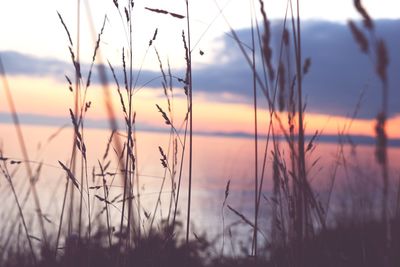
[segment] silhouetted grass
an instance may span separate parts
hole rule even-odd
[[[279,40],[279,51],[272,51],[270,24],[263,0],[258,1],[259,9],[252,5],[251,16],[252,46],[245,46],[231,26],[231,33],[252,72],[253,80],[249,87],[253,92],[254,122],[254,214],[247,216],[229,203],[230,179],[226,186],[222,208],[222,245],[206,236],[196,235],[191,228],[193,164],[193,100],[190,1],[186,0],[186,15],[151,7],[144,8],[153,15],[169,15],[171,19],[186,20],[186,28],[182,33],[182,55],[186,63],[185,78],[176,78],[186,95],[187,108],[184,114],[175,114],[173,76],[169,61],[167,71],[156,45],[157,28],[150,39],[146,54],[153,48],[158,60],[167,109],[161,103],[155,104],[162,120],[170,128],[168,147],[159,146],[160,164],[164,171],[152,214],[145,210],[141,203],[138,163],[140,152],[137,148],[135,98],[138,80],[142,67],[135,73],[133,28],[135,6],[133,1],[112,1],[123,25],[121,31],[127,42],[121,45],[122,82],[111,63],[107,61],[115,84],[110,84],[101,54],[101,38],[106,27],[106,16],[98,34],[93,33],[95,43],[89,71],[86,78],[80,67],[80,1],[78,0],[76,43],[64,18],[57,13],[68,38],[67,46],[75,72],[75,86],[67,75],[66,77],[74,102],[69,111],[73,128],[73,140],[70,160],[58,162],[66,177],[62,206],[56,232],[48,236],[44,221],[48,219],[42,212],[36,188],[37,176],[32,172],[23,134],[1,60],[0,71],[23,156],[23,163],[10,160],[0,151],[0,170],[12,192],[22,226],[14,238],[14,227],[1,250],[0,266],[24,266],[28,267],[51,266],[200,266],[272,266],[285,267],[300,266],[400,266],[400,224],[398,216],[392,216],[389,203],[389,172],[387,152],[388,83],[387,70],[389,58],[384,40],[378,38],[374,26],[374,22],[359,0],[354,0],[355,7],[363,19],[363,29],[354,21],[349,21],[349,28],[361,50],[371,58],[382,85],[382,104],[376,120],[376,161],[381,170],[382,184],[380,218],[368,217],[361,221],[336,215],[331,222],[327,220],[337,171],[342,163],[347,174],[347,163],[344,153],[344,137],[351,124],[339,133],[340,140],[336,163],[329,188],[327,203],[325,207],[310,182],[309,171],[316,165],[309,160],[321,134],[318,130],[310,140],[305,139],[306,114],[303,79],[310,72],[311,60],[302,56],[300,0],[288,0]],[[90,184],[84,123],[86,114],[90,111],[91,103],[87,98],[94,66],[98,67],[110,129],[110,138],[106,141],[104,156],[98,155],[97,165],[92,171],[92,184]],[[21,201],[8,166],[17,164],[25,164],[42,237],[35,237],[30,234],[32,227],[27,221],[23,208],[28,196]],[[224,249],[227,242],[234,243],[230,226],[225,226],[224,207],[252,232],[249,244],[241,244],[243,252],[227,254]],[[162,195],[169,180],[171,186],[167,215],[159,216]],[[270,209],[268,234],[261,229],[259,215],[262,204]],[[182,179],[188,180],[188,203],[179,203]],[[262,189],[267,171],[272,174],[273,188],[266,196]],[[110,191],[117,176],[121,178],[122,194],[111,197]],[[266,134],[259,131],[259,115],[270,118]],[[264,135],[268,136],[261,165],[259,138]],[[178,212],[183,205],[188,205],[184,226],[179,220]],[[110,89],[115,87],[119,99],[119,107],[115,107],[111,99]],[[118,130],[116,108],[122,111],[123,130]],[[260,100],[269,104],[264,114],[258,113]],[[259,28],[258,15],[262,18],[263,35]],[[111,220],[118,220],[118,227],[112,226]],[[20,245],[21,239],[27,240],[28,246]],[[358,104],[351,120],[356,119]],[[100,211],[94,215],[96,205],[100,206]],[[270,157],[272,163],[269,168],[266,159]],[[110,167],[112,163],[117,166],[113,172]],[[178,121],[178,115],[183,115],[183,121]],[[189,174],[183,175],[185,167]],[[184,153],[189,153],[187,161]]]

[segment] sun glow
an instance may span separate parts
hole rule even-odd
[[[18,113],[25,114],[32,114],[41,116],[60,117],[68,118],[68,108],[73,109],[74,94],[69,91],[66,83],[47,78],[35,78],[20,76],[15,77],[11,76],[9,82]],[[243,133],[252,134],[254,127],[254,111],[252,106],[247,104],[211,101],[201,97],[195,98],[194,117],[194,129],[198,132]],[[312,135],[317,131],[329,135],[335,135],[344,130],[350,134],[354,135],[375,136],[375,119],[353,119],[339,116],[311,113],[307,113],[305,119],[305,126],[306,134]],[[155,106],[157,103],[164,111],[168,111],[167,103],[162,89],[143,88],[134,95],[134,107],[137,113],[137,123],[155,128],[166,128],[165,122]],[[88,89],[86,101],[91,102],[91,106],[85,118],[95,120],[107,120],[107,114],[104,108],[103,89],[100,85],[93,85]],[[184,95],[177,94],[171,102],[173,112],[167,115],[173,118],[176,129],[182,129],[187,108],[187,101]],[[400,114],[387,121],[387,133],[389,138],[397,138],[400,131]],[[268,110],[258,109],[258,126],[260,132],[266,132],[269,122]],[[114,86],[110,86],[114,110],[119,118],[123,118],[122,110],[118,94]],[[0,95],[1,99],[0,112],[7,113],[9,109],[2,91]],[[287,114],[279,114],[284,127],[287,120]]]

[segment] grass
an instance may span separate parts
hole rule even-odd
[[[105,65],[101,53],[101,39],[106,27],[106,16],[97,35],[93,32],[94,48],[87,77],[82,73],[80,59],[80,1],[78,0],[76,43],[63,16],[58,13],[61,24],[66,33],[68,50],[75,73],[74,79],[66,76],[69,90],[73,92],[73,108],[69,109],[73,131],[73,142],[69,161],[58,161],[66,179],[57,231],[49,232],[45,226],[46,217],[43,213],[36,186],[40,171],[35,174],[32,169],[18,115],[7,80],[6,72],[0,60],[0,71],[21,149],[23,162],[11,161],[0,149],[0,169],[10,188],[17,207],[21,227],[13,241],[17,244],[3,247],[0,266],[283,266],[397,266],[400,262],[397,252],[400,248],[399,237],[400,233],[398,213],[390,210],[388,150],[386,131],[389,99],[387,69],[389,59],[384,39],[380,39],[374,27],[374,22],[360,1],[354,0],[354,6],[362,18],[363,27],[349,20],[349,29],[360,48],[371,60],[382,86],[382,104],[376,120],[376,161],[380,168],[382,184],[379,218],[371,216],[359,222],[353,220],[327,219],[331,208],[330,200],[335,183],[336,174],[341,162],[347,172],[347,165],[343,150],[344,142],[338,144],[339,150],[329,189],[328,204],[324,207],[311,185],[309,174],[315,163],[310,160],[320,134],[319,131],[308,141],[305,135],[306,113],[302,79],[308,74],[312,60],[302,56],[301,1],[288,0],[281,33],[279,51],[272,51],[270,24],[263,1],[258,2],[259,9],[253,4],[250,11],[252,43],[249,47],[242,43],[234,29],[230,25],[231,33],[252,73],[253,80],[249,87],[253,91],[254,124],[254,214],[248,216],[229,204],[230,181],[226,184],[225,195],[221,208],[222,218],[222,243],[194,233],[190,226],[192,221],[193,158],[193,123],[192,38],[191,34],[190,1],[186,0],[184,15],[161,9],[145,7],[151,15],[170,16],[175,20],[186,20],[186,28],[182,33],[182,55],[186,63],[185,78],[174,77],[168,60],[167,71],[156,41],[158,29],[154,31],[145,54],[154,50],[161,72],[160,78],[166,102],[155,104],[161,120],[169,127],[168,147],[159,146],[160,164],[164,171],[161,183],[152,212],[145,211],[141,201],[138,161],[140,154],[136,132],[135,94],[139,91],[138,81],[143,65],[135,72],[134,29],[135,6],[133,1],[121,2],[114,0],[114,7],[121,20],[122,29],[118,29],[127,41],[121,47],[122,73],[118,73],[109,60]],[[85,118],[92,104],[87,98],[94,66],[97,68],[103,89],[104,103],[109,123],[110,136],[105,145],[105,151],[91,172],[87,158]],[[25,166],[35,206],[41,238],[30,235],[31,228],[24,213],[24,203],[15,188],[10,165]],[[229,241],[234,252],[234,237],[224,218],[224,211],[228,211],[252,231],[250,243],[241,245],[244,252],[240,254],[225,254],[225,247]],[[186,99],[186,109],[183,114],[177,114],[174,107],[175,79],[183,89]],[[270,209],[269,233],[263,232],[259,215],[263,204]],[[267,173],[272,173],[272,196],[265,196],[263,189]],[[268,116],[270,120],[266,134],[259,131],[259,116]],[[160,215],[164,192],[169,194],[167,214]],[[183,179],[187,179],[187,203],[181,203]],[[114,106],[110,91],[114,86],[118,94],[119,106]],[[120,178],[121,193],[114,197],[111,193]],[[260,114],[259,104],[262,100],[268,103],[268,110]],[[267,136],[265,148],[261,152],[259,138]],[[20,236],[23,231],[28,245],[20,247]],[[118,126],[118,113],[123,115],[123,131]],[[179,218],[179,211],[184,209],[185,204],[187,209],[186,218]],[[259,28],[258,17],[262,18],[263,35]],[[113,82],[108,81],[108,71],[112,74]],[[272,166],[268,167],[267,160],[272,157]],[[96,208],[101,209],[97,216],[93,216]],[[117,218],[118,228],[111,225]],[[344,139],[346,128],[339,135]],[[224,11],[216,3],[222,16]],[[169,182],[170,191],[166,191]]]

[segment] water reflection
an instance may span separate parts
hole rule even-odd
[[[197,234],[206,233],[210,239],[221,237],[224,225],[226,230],[232,225],[233,237],[247,243],[251,238],[251,228],[227,208],[222,207],[225,195],[226,183],[230,180],[230,192],[227,200],[228,204],[251,220],[254,216],[254,150],[253,140],[246,138],[216,137],[195,135],[194,140],[194,161],[192,221],[194,230]],[[319,201],[331,217],[336,219],[339,215],[368,216],[368,212],[374,213],[374,208],[379,202],[380,173],[375,162],[373,146],[358,146],[355,150],[348,146],[343,147],[344,153],[337,144],[319,143],[314,151],[307,153],[308,177]],[[66,181],[66,176],[58,161],[68,164],[70,160],[72,147],[72,129],[67,127],[62,129],[24,125],[23,130],[30,157],[30,165],[39,175],[37,186],[48,229],[53,232],[57,231]],[[160,162],[159,145],[168,153],[169,135],[165,133],[137,132],[137,139],[139,184],[133,185],[140,190],[141,220],[145,231],[150,219],[154,214],[165,171]],[[110,134],[109,130],[87,129],[84,134],[87,149],[88,171],[96,176],[89,175],[89,186],[101,185],[98,161],[102,161]],[[39,235],[35,225],[35,210],[29,194],[29,186],[23,163],[9,166],[18,195],[24,206],[24,213],[32,227],[32,236]],[[271,194],[272,182],[271,176],[272,155],[267,153],[266,170],[261,201],[260,220],[260,229],[267,237],[270,229]],[[2,232],[12,229],[17,232],[18,213],[6,182],[2,178],[0,200],[8,206],[2,209],[1,217],[3,223]],[[21,160],[20,150],[13,126],[0,124],[3,156],[17,161]],[[171,206],[171,181],[167,177],[160,198],[160,208],[156,212],[156,226],[167,216]],[[89,189],[91,197],[91,218],[93,225],[105,222],[102,211],[105,204],[95,197],[104,195],[100,188]],[[391,148],[388,155],[391,163],[392,197],[397,191],[398,164],[395,160],[399,158],[400,148]],[[186,215],[187,189],[186,170],[183,174],[181,195],[179,201],[180,218],[183,222]],[[107,177],[107,183],[114,179],[109,198],[112,199],[121,194],[121,178],[117,175]],[[116,202],[111,209],[112,225],[117,227],[119,223],[121,202]],[[119,172],[114,154],[109,169],[113,173]],[[262,162],[266,140],[260,140],[260,167]],[[280,148],[283,155],[289,155],[288,148],[282,143]],[[88,213],[88,206],[85,202],[84,213]],[[8,235],[1,235],[4,243]],[[222,219],[223,214],[225,220],[223,226]],[[111,148],[110,155],[114,153]]]

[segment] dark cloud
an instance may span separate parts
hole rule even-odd
[[[312,62],[310,71],[304,79],[304,95],[306,99],[308,111],[336,115],[347,115],[352,113],[355,108],[362,90],[366,92],[358,115],[363,118],[370,118],[375,117],[380,108],[381,86],[375,73],[374,65],[370,58],[361,52],[345,23],[336,23],[320,21],[308,21],[303,23],[302,30],[302,49],[303,59],[310,57]],[[239,95],[244,103],[251,103],[252,91],[252,74],[250,68],[232,37],[225,35],[220,39],[225,45],[216,57],[213,63],[199,67],[194,66],[193,80],[195,92],[208,93],[212,99],[224,100],[221,93],[226,92]],[[0,53],[7,71],[11,75],[22,74],[40,76],[46,75],[63,79],[65,74],[71,75],[73,71],[72,65],[68,63],[51,59],[44,59],[8,51]],[[400,113],[400,36],[398,32],[400,28],[400,20],[378,20],[376,24],[376,34],[386,40],[390,58],[389,74],[390,92],[390,114]],[[138,87],[145,84],[149,87],[161,87],[160,71],[141,71]],[[243,29],[236,32],[244,44],[251,44],[251,29]],[[280,36],[282,28],[282,22],[273,22],[271,31],[273,37]],[[278,53],[279,39],[274,37],[271,42],[275,61]],[[119,80],[123,82],[123,73],[121,68],[117,66],[116,71]],[[174,73],[177,77],[184,77],[184,70],[179,70]],[[85,74],[88,70],[88,64],[81,67]],[[95,74],[92,82],[99,82]],[[108,73],[110,82],[112,81],[111,73]],[[245,48],[249,54],[249,49]],[[258,62],[260,57],[258,52]]]
[[[65,74],[72,78],[75,72],[72,63],[61,61],[62,60],[42,58],[13,51],[2,51],[0,53],[7,75],[24,75],[40,77],[45,76],[55,78],[55,79],[65,81]],[[140,79],[136,80],[139,87],[145,84],[149,87],[160,87],[160,82],[161,76],[159,72],[157,72],[142,70],[140,74]],[[88,64],[81,64],[81,71],[84,78],[86,78],[89,71],[90,65]],[[97,70],[94,66],[91,82],[99,85],[100,80],[97,74]],[[119,67],[115,67],[115,73],[121,84],[123,80],[123,70]],[[107,65],[108,78],[110,82],[114,82],[112,74]]]
[[[360,111],[360,116],[365,117],[374,117],[380,108],[381,102],[381,91],[382,87],[377,77],[374,64],[368,56],[361,53],[359,48],[355,43],[351,34],[346,25],[341,25],[326,23],[318,24],[314,23],[305,28],[304,49],[304,55],[312,58],[313,64],[310,74],[305,80],[305,86],[310,108],[318,112],[320,110],[325,113],[339,114],[342,115],[353,111],[360,94],[360,91],[365,89],[365,96]],[[389,105],[391,114],[400,113],[400,55],[399,51],[400,43],[400,35],[397,33],[400,28],[400,21],[377,21],[377,35],[385,39],[389,52],[389,59],[390,63],[388,71],[390,91],[390,101]]]
[[[2,60],[5,67],[6,73],[9,75],[21,75],[44,76],[61,77],[63,78],[66,73],[72,73],[72,67],[68,63],[53,59],[40,58],[33,56],[13,51],[2,51],[0,54]]]
[[[312,62],[310,71],[304,79],[304,95],[306,99],[308,111],[336,115],[347,115],[353,113],[362,91],[366,90],[362,101],[362,105],[359,111],[359,117],[366,118],[375,117],[380,108],[381,98],[381,84],[376,76],[374,63],[371,58],[361,52],[346,24],[318,21],[306,21],[302,27],[302,51],[303,59],[310,57]],[[230,36],[224,36],[225,47],[222,49],[220,57],[230,56],[229,62],[216,64],[196,71],[194,83],[203,90],[214,91],[228,90],[233,93],[242,94],[244,101],[249,101],[252,94],[252,85],[250,68],[240,51],[236,42]],[[398,31],[400,27],[400,20],[378,20],[376,24],[376,34],[385,40],[389,51],[389,71],[388,69],[390,96],[389,107],[391,115],[395,113],[400,113],[400,35]],[[237,32],[243,42],[249,44],[251,43],[251,29],[244,29]],[[281,36],[282,22],[273,22],[271,32],[274,37]],[[271,42],[274,58],[276,62],[279,49],[279,40],[273,38]]]

